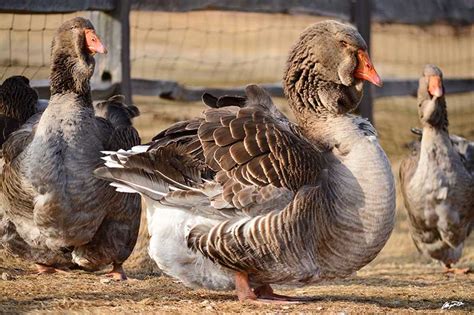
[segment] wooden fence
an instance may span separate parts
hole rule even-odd
[[[307,14],[330,16],[354,23],[369,45],[371,21],[382,23],[398,23],[422,25],[428,25],[439,22],[461,25],[469,25],[474,23],[474,5],[472,1],[433,0],[418,0],[414,1],[398,0],[296,0],[292,1],[280,0],[184,0],[177,1],[161,0],[3,0],[0,3],[0,12],[19,13],[63,13],[81,11],[92,11],[92,21],[112,52],[97,65],[98,70],[92,80],[93,97],[97,99],[104,98],[116,93],[122,93],[130,102],[132,93],[138,95],[157,95],[171,99],[186,101],[199,100],[204,90],[219,94],[243,94],[243,86],[230,89],[196,88],[187,87],[171,81],[138,79],[130,77],[130,25],[129,18],[131,10],[181,12],[200,10],[224,10],[272,13]],[[377,97],[414,95],[418,84],[417,80],[398,80],[384,79],[384,87],[374,90],[367,85],[364,100],[361,106],[361,114],[372,120],[372,99]],[[474,91],[474,78],[454,79],[445,81],[446,93],[456,93]],[[47,79],[31,82],[38,90],[41,97],[49,98],[49,87]],[[282,96],[283,92],[280,84],[263,85],[275,96]],[[111,81],[103,81],[101,76],[105,71],[110,75]]]

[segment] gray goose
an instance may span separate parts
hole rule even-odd
[[[373,260],[386,242],[394,225],[395,194],[394,181],[389,162],[376,137],[376,132],[368,121],[348,113],[356,108],[362,96],[363,79],[381,85],[380,80],[368,56],[366,43],[353,27],[334,21],[326,21],[313,25],[304,31],[290,53],[283,83],[289,104],[297,119],[297,124],[290,122],[274,105],[269,95],[260,87],[253,85],[246,87],[246,97],[224,97],[218,99],[206,93],[202,99],[211,107],[205,110],[202,118],[179,122],[158,134],[150,145],[107,154],[105,166],[95,171],[97,176],[110,180],[120,192],[139,192],[146,201],[149,232],[151,236],[149,253],[164,272],[179,279],[187,286],[214,289],[236,289],[239,300],[298,301],[303,299],[274,294],[270,284],[301,286],[332,278],[350,275]]]
[[[105,117],[95,117],[90,90],[90,79],[95,68],[94,54],[106,52],[89,20],[78,17],[61,24],[53,39],[51,59],[51,96],[49,104],[39,120],[31,124],[26,124],[8,138],[4,145],[5,161],[1,186],[1,199],[5,214],[1,238],[3,245],[12,253],[35,263],[40,273],[48,273],[71,267],[77,267],[87,270],[96,270],[113,263],[111,275],[117,279],[126,279],[122,264],[128,258],[137,239],[140,216],[140,200],[138,196],[119,194],[105,182],[93,176],[93,170],[100,165],[100,151],[131,147],[140,143],[138,135],[126,118],[124,126],[119,119],[110,119],[105,112]],[[130,117],[130,109],[122,104],[122,115]],[[113,98],[108,103],[115,108],[119,102]]]
[[[399,175],[406,210],[409,218],[411,236],[419,252],[443,263],[447,272],[463,273],[468,272],[470,268],[462,269],[451,268],[461,257],[465,240],[472,230],[474,222],[474,144],[458,136],[450,136],[448,130],[448,117],[441,70],[433,65],[426,65],[419,81],[418,96],[418,112],[420,121],[423,127],[422,132],[413,130],[422,136],[421,141],[414,144],[410,153],[401,163]]]

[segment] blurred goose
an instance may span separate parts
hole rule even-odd
[[[419,118],[423,128],[422,132],[413,130],[417,134],[422,134],[421,142],[415,143],[409,156],[402,161],[400,168],[400,181],[405,204],[410,222],[410,231],[414,242],[419,252],[436,260],[441,261],[449,272],[464,273],[470,269],[455,269],[450,267],[460,259],[465,240],[470,233],[474,225],[474,143],[457,136],[450,136],[448,130],[448,118],[441,70],[432,64],[424,67],[423,76],[419,79],[418,98],[418,107]]]
[[[0,87],[0,129],[2,132],[0,136],[0,147],[4,143],[10,134],[16,130],[37,112],[38,96],[35,90],[30,87],[29,80],[23,76],[13,76],[6,79]]]
[[[347,276],[369,263],[383,247],[393,229],[395,201],[394,182],[389,162],[377,140],[375,130],[367,120],[349,114],[358,104],[362,96],[363,79],[379,85],[381,81],[371,63],[364,40],[353,27],[334,21],[325,21],[312,26],[303,32],[290,54],[284,80],[284,88],[298,124],[292,123],[276,108],[268,94],[260,87],[253,85],[246,87],[246,97],[224,97],[218,99],[206,93],[202,99],[211,107],[205,110],[202,118],[177,123],[156,136],[150,146],[139,146],[127,151],[112,153],[105,157],[106,166],[96,170],[96,175],[112,181],[119,191],[140,193],[146,201],[149,232],[151,236],[149,253],[164,272],[181,280],[185,285],[219,290],[236,288],[239,300],[298,301],[302,299],[274,294],[270,284],[301,286],[336,277]]]
[[[119,194],[105,182],[93,176],[93,170],[100,165],[101,151],[127,148],[140,143],[137,132],[131,125],[130,119],[135,111],[113,99],[108,101],[109,106],[122,109],[120,114],[126,117],[125,121],[108,116],[107,111],[100,117],[95,117],[91,99],[90,80],[95,67],[94,54],[106,52],[90,21],[83,18],[77,17],[62,24],[53,39],[51,73],[51,96],[49,104],[40,118],[31,123],[27,123],[9,137],[4,145],[5,162],[1,186],[1,198],[5,211],[1,239],[3,245],[12,253],[35,263],[40,273],[47,273],[70,267],[78,267],[88,270],[95,270],[113,263],[113,269],[110,275],[117,279],[126,279],[122,264],[130,254],[136,241],[140,217],[140,201],[138,196]]]
[[[23,76],[13,76],[6,79],[0,86],[0,146],[2,146],[11,134],[17,130],[33,116],[34,116],[37,110],[38,96],[35,90],[31,87],[27,78]],[[5,235],[2,231],[7,227],[8,223],[5,214],[3,204],[0,200],[0,236]],[[3,164],[4,166],[3,149],[0,152],[0,180],[3,176]]]

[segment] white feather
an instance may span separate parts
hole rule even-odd
[[[142,153],[147,151],[149,147],[149,145],[139,145],[132,147],[130,151],[136,153]]]
[[[124,168],[124,166],[116,162],[111,161],[107,161],[104,165],[109,168]]]
[[[113,182],[109,185],[116,188],[116,191],[126,193],[138,193],[137,191],[130,187],[117,182]]]
[[[149,254],[163,272],[180,280],[188,287],[197,288],[203,287],[215,290],[229,290],[234,288],[234,283],[233,272],[225,269],[214,263],[198,252],[193,251],[187,247],[186,237],[192,227],[201,224],[216,224],[218,221],[191,214],[184,210],[163,205],[156,201],[145,198],[147,206],[147,214],[148,230],[151,236],[149,248]]]

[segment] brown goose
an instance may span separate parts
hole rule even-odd
[[[362,96],[363,80],[382,84],[368,56],[366,43],[353,27],[334,21],[325,21],[309,27],[300,37],[290,54],[284,80],[285,91],[298,124],[291,123],[274,105],[268,94],[257,85],[246,87],[246,98],[225,97],[217,99],[207,94],[203,99],[210,107],[201,118],[177,123],[156,136],[150,147],[144,146],[106,156],[106,166],[95,171],[98,176],[114,181],[113,185],[123,192],[139,192],[146,200],[149,232],[151,236],[149,253],[163,271],[181,280],[186,286],[216,289],[236,289],[239,300],[300,300],[274,294],[270,284],[300,286],[331,278],[347,276],[369,263],[383,247],[393,229],[395,201],[394,181],[389,162],[377,140],[375,131],[368,121],[348,113],[356,108]]]
[[[423,127],[421,143],[415,144],[410,155],[402,161],[400,168],[400,181],[405,204],[411,224],[410,229],[413,240],[417,248],[422,254],[442,262],[448,272],[465,273],[470,269],[454,269],[450,266],[457,262],[461,256],[465,239],[471,231],[474,225],[474,144],[456,136],[450,136],[448,132],[448,118],[441,70],[433,65],[426,65],[419,81],[418,96],[419,118]]]
[[[1,132],[0,137],[0,146],[3,146],[3,144],[11,134],[17,130],[31,118],[36,112],[38,100],[38,96],[35,90],[30,87],[28,78],[22,76],[13,76],[6,79],[0,87],[0,128]],[[0,202],[0,236],[7,234],[2,231],[8,227],[8,220],[4,217],[5,213],[3,203]],[[0,181],[3,176],[2,172],[4,163],[3,150],[0,150]]]
[[[12,76],[4,81],[2,85],[0,85],[0,129],[2,132],[0,136],[0,147],[4,143],[10,134],[16,130],[37,112],[38,96],[35,90],[30,87],[28,78],[21,76]]]
[[[140,217],[140,201],[138,196],[119,194],[105,182],[94,177],[93,170],[99,166],[101,150],[115,150],[119,148],[139,144],[138,135],[130,124],[130,109],[123,104],[121,113],[126,117],[124,126],[118,120],[94,116],[94,109],[91,101],[90,80],[95,67],[94,54],[107,52],[95,33],[93,25],[86,19],[78,17],[63,23],[53,39],[51,73],[51,97],[48,106],[37,123],[23,125],[21,129],[10,136],[4,146],[4,152],[9,152],[4,164],[1,192],[7,222],[3,224],[2,244],[12,253],[36,263],[41,274],[73,266],[89,270],[95,270],[109,264],[114,266],[111,275],[118,279],[126,278],[121,265],[131,252],[136,241]],[[114,99],[108,102],[115,108],[119,102]]]

